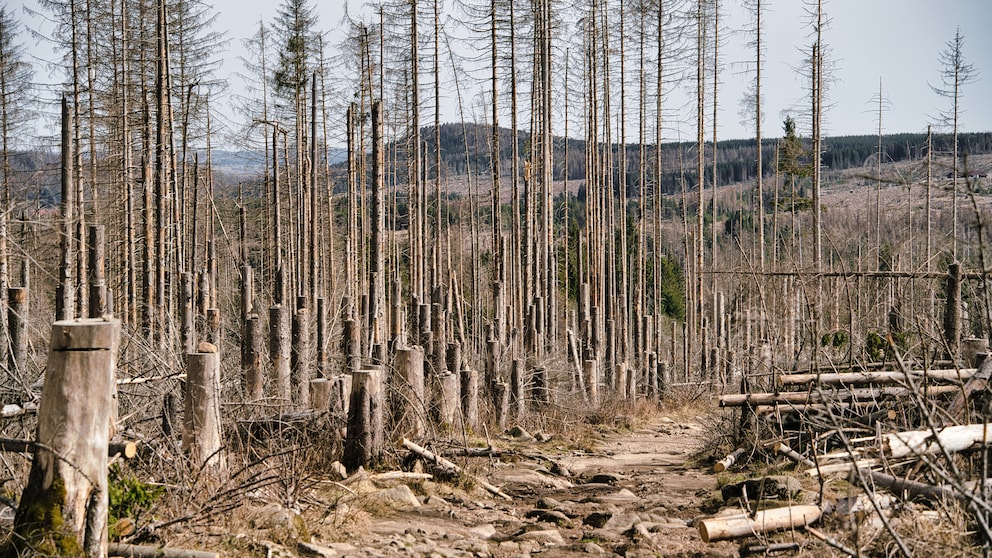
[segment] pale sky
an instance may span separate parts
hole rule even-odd
[[[975,68],[977,79],[963,89],[960,129],[967,132],[992,131],[992,2],[987,0],[824,0],[824,9],[830,21],[824,35],[834,66],[825,125],[826,135],[871,135],[877,133],[877,101],[880,82],[888,107],[883,116],[883,133],[925,132],[928,123],[934,123],[939,112],[950,108],[950,100],[936,95],[928,84],[941,86],[939,55],[959,26],[964,37],[964,59]],[[789,107],[806,107],[804,79],[796,72],[812,41],[805,4],[799,0],[764,0],[767,9],[763,24],[766,53],[763,82],[764,137],[781,136],[783,119]],[[722,68],[718,121],[721,139],[753,137],[753,124],[741,125],[740,103],[747,85],[740,63],[754,56],[743,44],[746,39],[729,31],[749,25],[738,0],[721,0],[725,42],[721,49]],[[243,86],[235,74],[243,69],[235,57],[243,53],[242,41],[257,29],[260,18],[268,23],[274,19],[279,4],[272,0],[215,0],[211,3],[218,12],[216,30],[227,30],[229,41],[219,77],[229,79],[228,94]],[[331,46],[342,40],[341,23],[346,5],[353,16],[360,14],[367,4],[364,0],[316,0],[319,28],[324,31]],[[41,30],[43,23],[17,9],[14,14],[25,25]],[[454,121],[459,117],[454,103],[446,101],[441,120]],[[22,38],[41,57],[52,57],[50,47],[37,46],[22,33]],[[691,123],[679,125],[681,138],[696,136]],[[59,80],[38,69],[36,81]],[[37,0],[22,0],[17,3],[37,10]]]

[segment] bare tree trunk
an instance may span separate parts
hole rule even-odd
[[[56,289],[56,320],[70,320],[74,315],[74,283],[72,277],[75,249],[73,224],[75,188],[73,168],[75,164],[74,149],[74,144],[71,133],[73,126],[73,118],[69,108],[67,100],[63,97],[62,102],[62,115],[61,180],[62,200],[61,204],[62,218],[62,228],[60,242],[60,249],[61,259],[59,269],[59,282]]]
[[[382,124],[381,103],[377,100],[372,107],[372,154],[373,162],[371,252],[371,262],[372,266],[369,278],[369,332],[368,347],[386,342],[385,320],[385,244],[384,239],[386,234],[384,192],[384,141],[382,135]]]
[[[105,556],[107,552],[107,516],[109,502],[107,488],[107,466],[117,352],[119,344],[120,324],[119,320],[81,320],[77,321],[58,321],[53,324],[50,353],[38,414],[37,444],[29,478],[15,517],[11,544],[15,554],[49,548],[53,555],[69,547],[86,556]]]

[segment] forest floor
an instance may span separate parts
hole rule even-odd
[[[491,439],[491,447],[501,451],[497,457],[449,457],[468,474],[442,479],[389,479],[390,472],[437,472],[409,457],[400,468],[382,467],[335,480],[320,479],[295,506],[286,507],[259,499],[230,513],[212,528],[174,531],[168,535],[169,545],[218,551],[224,556],[288,557],[293,556],[389,556],[483,557],[600,555],[605,556],[738,556],[737,542],[703,543],[693,521],[722,505],[712,459],[702,457],[701,451],[715,440],[715,409],[639,410],[637,416],[601,414],[551,434],[513,429]],[[498,497],[482,488],[480,478],[496,486],[510,498]]]

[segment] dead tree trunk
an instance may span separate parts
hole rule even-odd
[[[183,272],[180,276],[180,333],[182,350],[186,353],[190,353],[194,352],[196,343],[195,325],[193,303],[194,296],[193,291],[193,274],[189,272]]]
[[[959,263],[955,262],[948,266],[948,274],[946,282],[946,303],[944,315],[944,337],[951,360],[957,360],[960,346],[962,322],[961,317],[961,298],[962,294],[961,283],[961,269]]]
[[[55,303],[57,320],[67,320],[73,318],[74,300],[74,291],[72,275],[74,256],[73,219],[74,196],[75,192],[73,168],[75,160],[73,155],[74,145],[72,138],[73,121],[67,100],[62,98],[61,183],[62,201],[61,205],[62,217],[62,226],[60,242],[60,254],[59,277],[56,289],[56,299]]]
[[[289,317],[288,309],[283,304],[276,304],[270,307],[270,328],[269,345],[270,359],[272,363],[274,384],[274,396],[287,402],[291,400],[291,383]]]
[[[395,365],[400,384],[395,391],[397,395],[393,411],[396,423],[400,425],[400,432],[409,432],[410,436],[420,436],[424,430],[425,403],[424,382],[424,352],[418,347],[396,349]]]
[[[479,419],[479,404],[478,400],[479,384],[479,375],[477,370],[467,368],[460,371],[461,389],[461,405],[464,423],[467,428],[474,429],[478,427]]]
[[[260,333],[259,329],[260,325],[258,315],[252,314],[244,322],[244,334],[242,342],[242,369],[245,375],[245,397],[250,401],[256,401],[264,398],[264,382],[261,363],[261,356],[259,348]]]
[[[105,225],[90,225],[89,230],[89,263],[88,267],[90,276],[89,295],[89,317],[96,318],[108,313],[108,300],[105,276],[105,262],[104,247]]]
[[[383,448],[383,421],[384,393],[381,369],[368,369],[353,371],[346,441],[344,450],[343,463],[350,472],[361,466],[366,467],[381,455]]]
[[[27,326],[28,322],[28,291],[25,287],[8,288],[8,327],[10,347],[8,354],[8,373],[23,379],[23,374],[27,360],[28,336]],[[9,386],[17,385],[18,382],[14,381],[5,384]]]
[[[225,464],[224,457],[221,453],[223,442],[221,435],[220,408],[220,382],[219,355],[215,352],[187,353],[187,385],[184,409],[183,445],[192,460],[195,467],[206,465],[223,468]]]
[[[29,478],[15,517],[9,552],[19,556],[26,552],[50,554],[73,554],[106,557],[108,500],[107,483],[108,440],[110,431],[117,351],[119,345],[120,325],[119,320],[81,320],[77,321],[58,321],[53,324],[47,371],[38,412],[37,444]]]
[[[300,295],[297,302],[298,307],[293,317],[292,328],[292,360],[291,364],[293,391],[293,403],[303,409],[309,408],[310,404],[309,397],[310,371],[309,359],[310,353],[310,332],[309,313],[306,307],[306,297]]]

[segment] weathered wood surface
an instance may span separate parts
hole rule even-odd
[[[744,514],[704,519],[699,522],[699,532],[703,542],[711,542],[755,535],[772,532],[784,529],[804,527],[818,520],[822,513],[819,507],[811,505],[797,505],[760,511],[756,512],[752,518]]]
[[[915,382],[929,381],[934,382],[964,382],[971,378],[977,370],[973,368],[946,369],[923,371],[911,371],[907,374],[901,371],[874,371],[827,373],[806,373],[786,374],[778,376],[778,385],[781,387],[811,384],[828,385],[898,384],[906,384],[908,377]]]
[[[394,377],[397,384],[393,387],[397,397],[393,398],[393,410],[394,417],[401,431],[405,431],[411,436],[420,436],[425,429],[424,419],[426,414],[425,397],[424,354],[421,348],[417,347],[397,348],[395,355],[394,363],[397,373]]]
[[[864,474],[870,477],[875,485],[885,488],[899,496],[909,496],[910,498],[920,496],[936,500],[946,499],[951,500],[967,501],[968,497],[960,491],[956,491],[952,487],[941,485],[933,485],[890,475],[877,471],[863,470]]]
[[[342,461],[349,471],[368,466],[381,455],[383,448],[385,394],[381,369],[367,369],[353,372],[344,454]]]
[[[220,365],[219,354],[215,352],[198,352],[187,354],[187,385],[184,403],[183,444],[196,466],[207,465],[224,468],[226,460],[221,452],[223,445],[220,411]]]
[[[898,432],[881,435],[882,449],[887,457],[896,458],[919,455],[928,455],[940,453],[946,451],[953,454],[987,445],[992,441],[992,423],[970,425],[952,426],[937,430],[926,430]]]
[[[715,464],[713,468],[715,473],[720,473],[725,471],[734,465],[737,461],[746,451],[744,448],[738,448]]]
[[[109,545],[109,552],[108,556],[115,557],[140,558],[219,558],[220,554],[212,552],[177,548],[172,548],[153,546],[118,543],[113,543]]]
[[[90,556],[107,555],[107,517],[108,511],[107,472],[115,372],[121,321],[113,319],[60,320],[53,324],[47,368],[39,406],[35,453],[28,481],[15,517],[11,541],[16,553],[51,545],[52,549],[76,548],[78,553]]]
[[[749,405],[799,404],[820,403],[835,400],[848,400],[875,399],[885,397],[903,397],[912,393],[911,389],[900,387],[879,387],[875,388],[840,389],[834,390],[819,390],[796,392],[736,394],[722,395],[719,400],[719,407],[731,407]],[[921,390],[920,394],[937,395],[950,393],[960,390],[960,386],[933,386]]]
[[[774,451],[787,457],[797,463],[809,467],[815,467],[815,463],[811,460],[803,456],[784,443],[778,442],[773,447]]]

